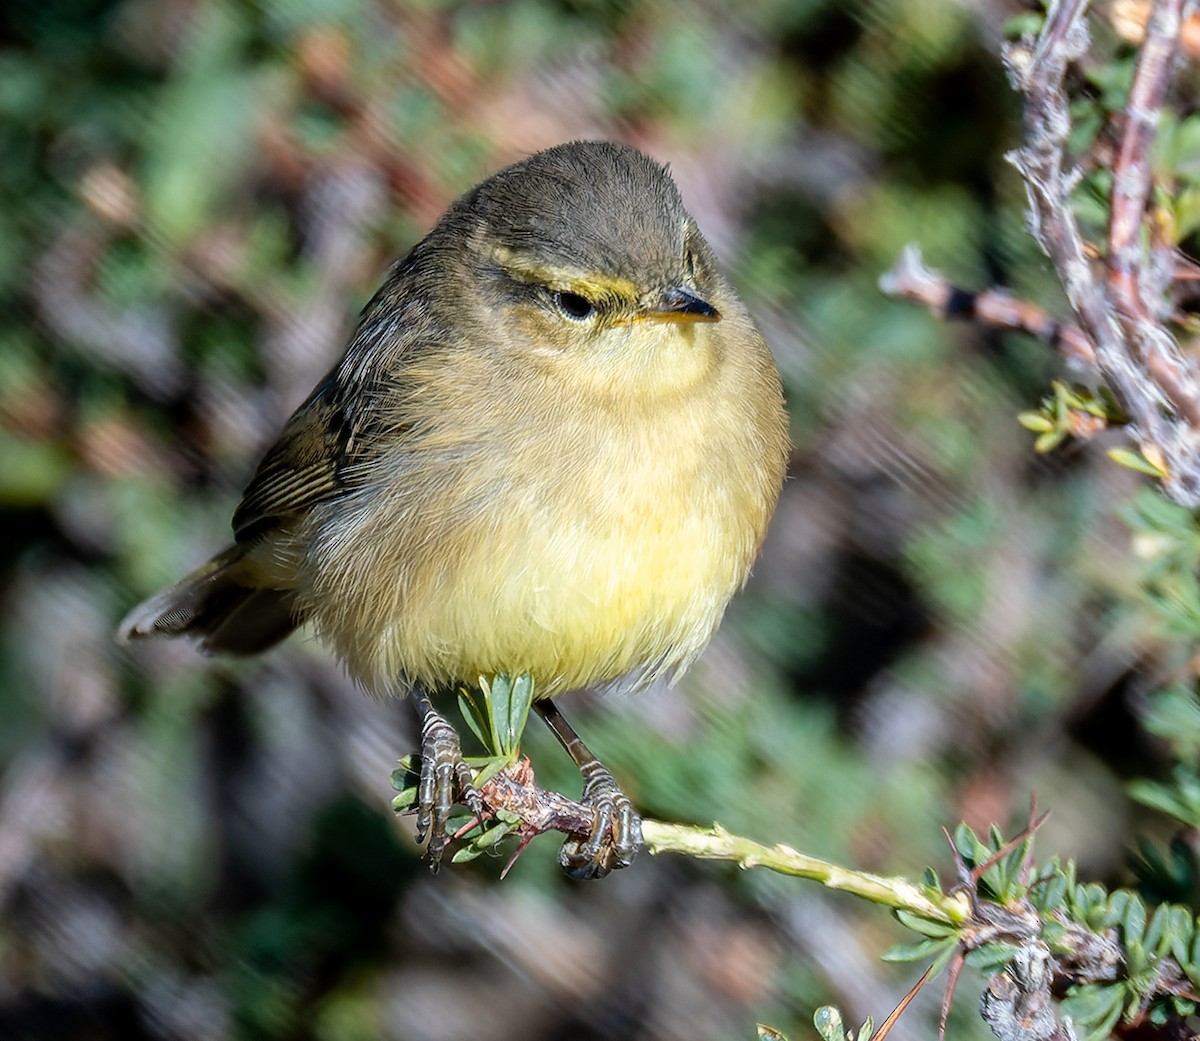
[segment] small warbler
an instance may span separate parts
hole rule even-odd
[[[260,653],[306,621],[371,693],[416,695],[424,719],[417,824],[435,868],[442,851],[455,783],[475,810],[479,804],[453,728],[432,706],[428,693],[504,672],[534,678],[538,710],[579,764],[595,820],[590,836],[568,839],[561,858],[569,874],[592,878],[629,863],[640,841],[640,822],[629,801],[548,699],[560,693],[634,675],[639,683],[682,672],[703,649],[757,555],[783,479],[789,439],[780,383],[770,352],[689,213],[666,169],[630,146],[598,141],[561,144],[502,170],[459,198],[424,239],[394,266],[362,315],[343,357],[290,419],[260,463],[233,517],[235,544],[125,617],[118,638],[190,635],[208,652]]]

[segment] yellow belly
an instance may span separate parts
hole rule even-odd
[[[704,330],[631,333],[623,356],[601,371],[599,361],[561,355],[510,365],[485,351],[413,364],[396,380],[421,392],[397,397],[395,420],[408,433],[377,455],[357,490],[312,511],[299,533],[301,605],[353,673],[371,690],[400,692],[415,681],[431,686],[467,683],[496,672],[531,673],[541,696],[610,681],[638,669],[649,678],[686,666],[704,647],[754,559],[778,495],[786,456],[786,426],[777,376],[765,346],[736,301],[721,304],[734,350],[722,352]],[[634,380],[631,364],[649,358]]]
[[[688,661],[704,646],[720,619],[726,602],[743,579],[746,564],[716,550],[708,517],[653,514],[627,514],[619,523],[562,514],[550,525],[509,517],[511,525],[485,531],[473,525],[435,549],[429,561],[437,560],[436,578],[409,586],[402,608],[376,644],[381,657],[373,670],[385,676],[398,672],[432,683],[475,680],[498,671],[532,673],[542,695],[609,681],[639,669],[655,674]]]
[[[364,685],[382,693],[417,681],[435,688],[501,672],[532,674],[541,696],[610,681],[639,669],[646,679],[686,666],[708,641],[733,593],[742,584],[762,537],[779,481],[774,471],[716,478],[694,430],[680,431],[661,419],[633,437],[587,439],[586,431],[555,440],[538,459],[526,447],[499,466],[493,446],[487,467],[461,466],[438,477],[432,470],[410,476],[384,508],[377,490],[341,502],[313,541],[312,613],[318,628]]]

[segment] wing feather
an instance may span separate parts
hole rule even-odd
[[[233,516],[233,527],[239,543],[254,539],[279,523],[302,514],[316,504],[336,497],[343,489],[342,473],[352,460],[354,440],[353,425],[341,401],[337,383],[332,378],[326,380],[286,424],[278,439],[263,457]]]

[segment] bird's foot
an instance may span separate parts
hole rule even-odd
[[[585,782],[581,802],[593,811],[593,823],[588,837],[570,836],[560,850],[559,862],[567,876],[578,879],[602,878],[615,869],[627,867],[631,864],[642,842],[641,819],[611,773],[597,760],[593,759],[582,767]]]
[[[479,820],[484,814],[483,802],[474,784],[472,771],[462,756],[459,735],[452,725],[434,708],[428,696],[422,694],[417,701],[422,715],[421,758],[416,805],[416,839],[419,844],[428,837],[426,855],[432,871],[436,873],[448,840],[447,825],[455,801],[454,794],[456,785],[461,798]]]

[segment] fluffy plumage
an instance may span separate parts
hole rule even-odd
[[[532,674],[541,697],[635,673],[646,679],[685,668],[705,646],[758,551],[783,478],[788,441],[780,385],[769,351],[684,206],[666,170],[632,148],[608,142],[576,142],[540,153],[499,173],[463,196],[393,270],[366,309],[345,354],[268,450],[234,515],[235,544],[173,587],[134,610],[121,626],[122,637],[192,634],[211,652],[256,653],[307,619],[368,690],[401,693],[414,681],[433,688],[501,672]]]

